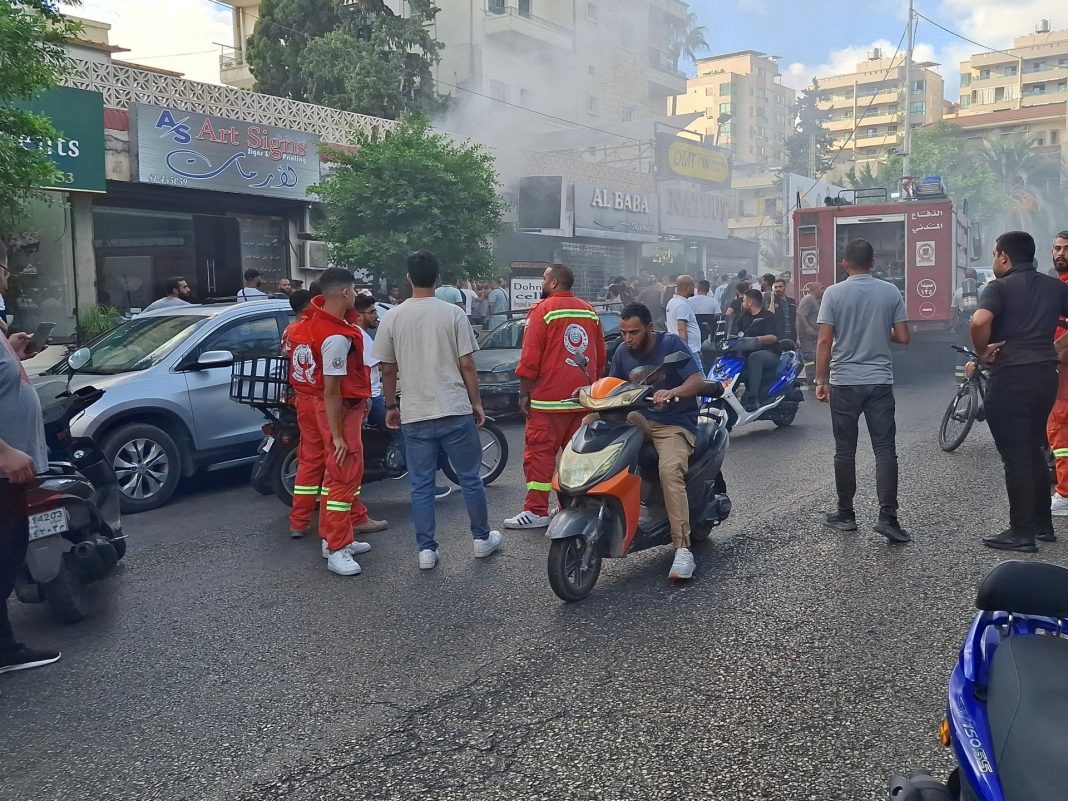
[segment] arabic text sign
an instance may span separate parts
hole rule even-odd
[[[148,183],[305,200],[309,186],[317,184],[320,178],[319,139],[316,135],[165,107],[140,105],[133,106],[137,180]]]
[[[660,201],[660,224],[662,234],[723,239],[729,237],[728,224],[730,208],[729,195],[726,190],[705,189],[702,185],[679,182],[660,182],[658,186]]]

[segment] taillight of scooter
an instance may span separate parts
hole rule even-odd
[[[272,423],[266,423],[261,426],[261,430],[262,434],[266,437],[273,436],[274,432],[273,425]]]

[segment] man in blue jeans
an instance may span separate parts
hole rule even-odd
[[[876,465],[876,485],[880,511],[874,530],[893,543],[907,543],[911,538],[898,522],[898,468],[891,343],[908,344],[910,340],[905,307],[898,288],[871,275],[875,257],[871,243],[859,238],[847,244],[842,264],[849,278],[825,290],[818,316],[819,332],[816,350],[816,398],[831,407],[832,432],[835,440],[834,471],[838,499],[837,510],[825,517],[825,525],[841,531],[858,530],[853,503],[856,490],[855,460],[858,437],[859,419],[863,414],[872,443]]]
[[[485,421],[472,354],[479,349],[470,323],[462,308],[434,297],[434,290],[441,269],[437,257],[429,251],[417,251],[408,256],[408,279],[413,297],[391,310],[379,326],[372,354],[381,363],[387,427],[403,430],[410,483],[413,515],[421,569],[432,569],[438,562],[434,500],[434,477],[440,458],[446,453],[457,475],[469,516],[475,558],[485,558],[501,547],[501,532],[489,530],[486,494],[480,475],[482,453],[478,429]],[[397,404],[397,374],[403,377],[402,407]]]

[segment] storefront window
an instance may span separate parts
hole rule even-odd
[[[8,241],[8,263],[12,274],[5,298],[11,330],[33,331],[41,321],[55,323],[52,340],[74,339],[76,327],[75,309],[76,302],[73,278],[73,249],[69,207],[60,193],[48,193],[52,202],[41,201],[32,204],[28,218],[19,226],[21,231]]]

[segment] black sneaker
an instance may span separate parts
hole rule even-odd
[[[1035,553],[1038,549],[1033,538],[1018,536],[1011,530],[1006,530],[993,537],[983,538],[982,542],[985,546],[999,550],[1028,553]]]
[[[845,531],[849,532],[858,530],[854,512],[847,512],[839,511],[834,513],[828,513],[825,517],[823,522],[827,526],[840,531]]]
[[[912,538],[901,526],[896,517],[881,520],[873,526],[874,530],[887,538],[890,543],[901,544],[910,542]]]
[[[1057,541],[1057,535],[1052,531],[1045,532],[1039,533],[1036,536],[1036,540],[1043,542],[1049,543],[1053,543]]]
[[[33,649],[17,643],[13,650],[5,653],[0,653],[0,673],[10,672],[35,668],[54,663],[61,658],[61,652],[44,649]]]

